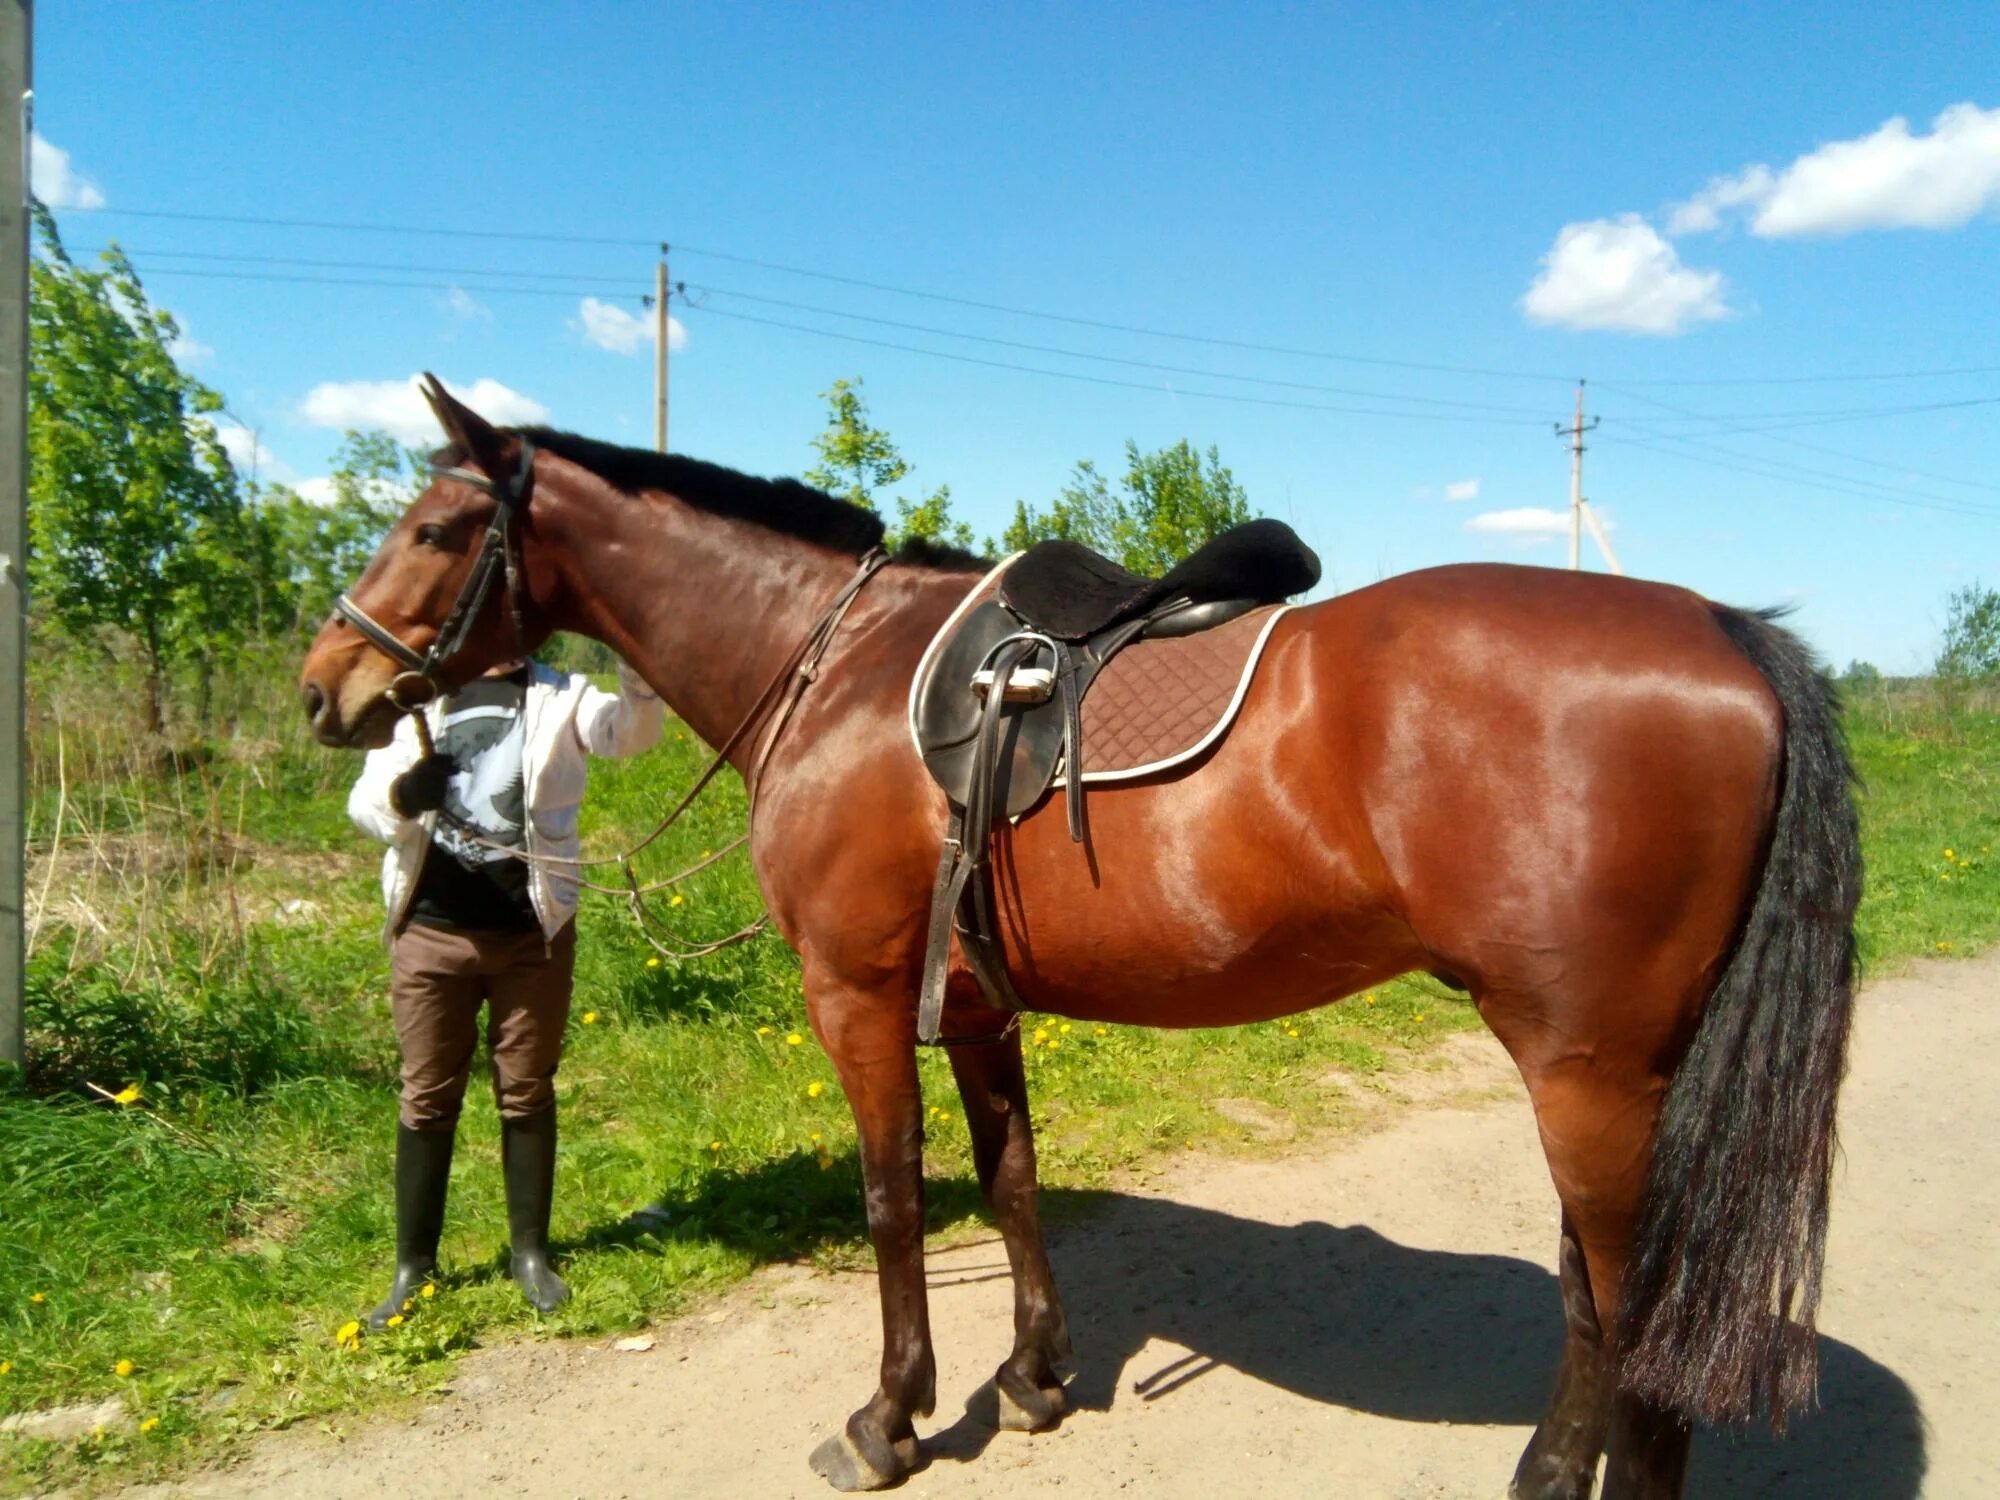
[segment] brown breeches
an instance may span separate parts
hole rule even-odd
[[[546,943],[542,932],[482,932],[409,925],[396,937],[392,958],[391,1006],[402,1055],[401,1121],[412,1130],[451,1129],[459,1115],[477,1042],[478,1014],[482,1001],[488,1006],[487,1035],[497,1105],[503,1118],[525,1118],[554,1106],[554,1083],[570,1007],[576,930],[573,922]]]

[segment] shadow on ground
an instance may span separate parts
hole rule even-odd
[[[1220,1364],[1317,1401],[1410,1422],[1531,1426],[1540,1416],[1560,1347],[1560,1301],[1555,1277],[1535,1264],[1510,1257],[1420,1250],[1398,1244],[1363,1226],[1278,1226],[1160,1199],[1105,1192],[1048,1193],[1063,1222],[1050,1247],[1079,1355],[1080,1372],[1070,1389],[1073,1405],[1100,1410],[1123,1401],[1164,1401]],[[1821,1338],[1822,1410],[1797,1422],[1786,1440],[1705,1434],[1697,1441],[1688,1497],[1842,1497],[1846,1500],[1910,1500],[1919,1495],[1926,1466],[1923,1423],[1913,1391],[1896,1374],[1848,1344]],[[990,1387],[958,1422],[925,1443],[934,1459],[971,1459],[990,1441]],[[1171,1358],[1140,1353],[1155,1338],[1196,1352]]]

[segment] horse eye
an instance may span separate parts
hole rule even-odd
[[[445,532],[442,526],[434,524],[424,524],[417,529],[416,538],[418,544],[433,547],[440,547],[444,544]]]

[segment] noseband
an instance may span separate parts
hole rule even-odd
[[[514,521],[525,504],[535,452],[534,444],[522,437],[517,469],[504,486],[486,476],[466,468],[431,466],[432,477],[452,479],[489,493],[496,501],[495,514],[486,531],[479,554],[450,611],[428,649],[421,654],[381,625],[346,592],[338,596],[333,608],[375,646],[406,669],[390,686],[388,697],[395,707],[409,711],[417,705],[403,702],[400,689],[413,678],[428,684],[434,694],[439,689],[438,672],[461,651],[498,578],[505,578],[517,646],[524,645],[523,603],[518,554],[514,539]]]

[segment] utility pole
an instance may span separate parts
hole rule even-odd
[[[0,1064],[25,1065],[24,1002],[26,571],[26,398],[28,351],[28,187],[26,175],[31,129],[32,0],[0,0],[0,766],[0,934]]]
[[[660,246],[660,259],[656,267],[655,293],[652,299],[656,318],[656,350],[655,354],[656,398],[655,450],[664,454],[668,449],[669,366],[669,319],[668,243],[662,242]]]
[[[1578,382],[1575,415],[1570,426],[1556,425],[1556,434],[1569,438],[1571,457],[1569,569],[1574,572],[1581,569],[1582,532],[1586,525],[1612,573],[1623,576],[1623,570],[1609,542],[1608,536],[1582,490],[1583,435],[1598,426],[1599,418],[1592,418],[1587,424],[1584,417],[1584,380]]]

